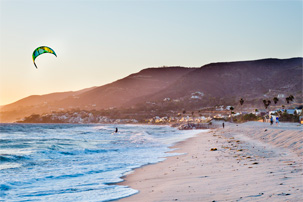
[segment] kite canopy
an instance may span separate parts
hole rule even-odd
[[[35,67],[37,68],[37,67],[35,63],[35,59],[40,55],[45,53],[49,53],[54,54],[57,58],[57,56],[53,49],[50,48],[46,46],[43,46],[36,48],[33,53],[32,56]]]

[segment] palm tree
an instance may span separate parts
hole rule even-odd
[[[276,97],[274,97],[273,100],[276,105],[279,100],[277,97]]]
[[[265,100],[263,100],[263,103],[266,108],[267,101]]]
[[[194,116],[194,111],[192,111],[191,114],[192,114],[193,122],[195,121]]]
[[[291,96],[286,97],[286,101],[288,105],[289,103],[289,102],[294,100],[294,96],[293,95],[289,95]]]
[[[266,109],[267,107],[267,102],[264,98],[263,103]]]
[[[266,109],[268,108],[268,107],[271,103],[271,101],[269,100],[263,100],[263,103]]]
[[[269,99],[267,102],[268,107],[271,103],[271,101]]]
[[[231,122],[233,122],[233,118],[232,114],[233,114],[234,107],[231,106],[230,108],[231,112]]]
[[[243,98],[242,97],[239,101],[241,106],[242,106],[244,102]]]
[[[242,97],[239,101],[241,106],[241,115],[242,113],[243,109],[242,111],[242,106],[244,102],[243,98]]]

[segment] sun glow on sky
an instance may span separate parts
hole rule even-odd
[[[64,0],[60,1],[10,0],[0,0],[0,105],[7,104],[30,95],[77,90],[90,87],[103,85],[124,77],[148,67],[173,66],[199,67],[211,62],[247,60],[267,58],[281,58],[302,57],[303,49],[302,32],[303,22],[302,1],[203,1],[173,1],[165,0],[151,1],[104,0],[78,1]],[[35,48],[44,45],[53,48],[58,57],[50,54],[45,54],[36,58],[37,70],[33,64],[31,56]]]

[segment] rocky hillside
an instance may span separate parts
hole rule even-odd
[[[302,103],[302,84],[303,58],[292,58],[290,59],[265,59],[252,61],[248,61],[217,63],[208,64],[199,68],[172,67],[150,68],[146,69],[114,82],[103,86],[90,88],[79,91],[73,92],[54,93],[40,96],[31,96],[5,106],[1,107],[0,122],[11,122],[34,113],[48,113],[52,111],[61,111],[73,109],[97,110],[111,108],[133,108],[139,106],[143,106],[147,103],[152,103],[156,106],[163,106],[163,101],[168,105],[173,105],[173,102],[178,102],[195,107],[212,106],[222,104],[231,105],[237,103],[242,96],[249,105],[262,105],[261,99],[271,99],[275,96],[279,96],[281,103],[285,102],[285,97],[291,94],[295,96],[295,102]]]
[[[290,94],[294,94],[298,102],[302,102],[302,74],[303,70],[302,63],[302,58],[293,58],[291,59],[266,59],[253,61],[218,63],[211,63],[188,73],[171,85],[163,90],[158,92],[151,96],[147,96],[144,98],[138,98],[142,100],[140,101],[159,100],[169,97],[173,99],[188,98],[192,96],[196,91],[201,93],[200,100],[205,104],[209,104],[210,100],[214,105],[213,101],[219,104],[220,100],[237,100],[242,97],[248,100],[255,100],[271,98],[280,95],[281,100]]]

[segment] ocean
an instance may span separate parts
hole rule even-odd
[[[66,124],[0,124],[0,201],[59,201],[111,201],[138,193],[138,191],[128,187],[114,184],[123,181],[122,177],[138,167],[163,161],[167,157],[177,153],[166,153],[173,150],[169,146],[193,136],[202,130],[193,130],[181,131],[168,126],[140,125],[134,125]],[[117,127],[119,132],[114,133]]]

